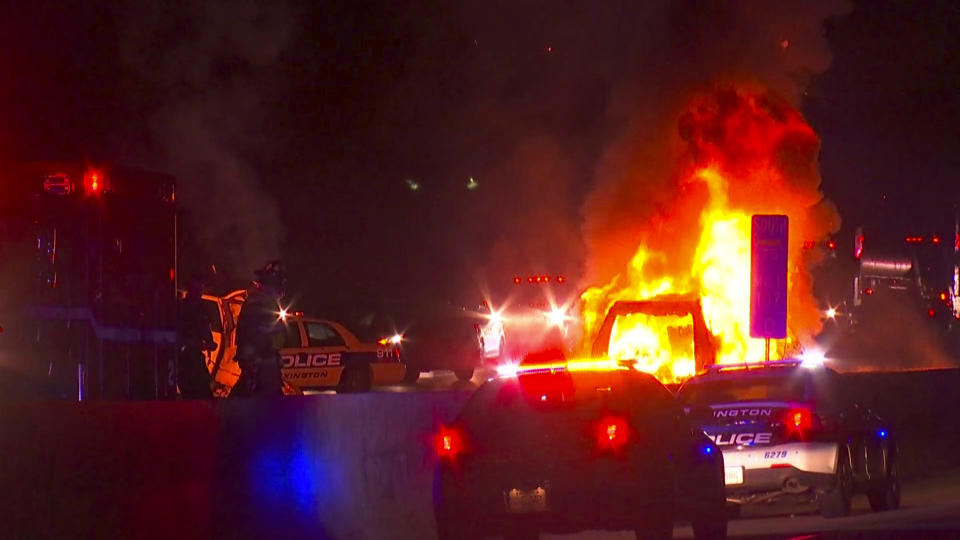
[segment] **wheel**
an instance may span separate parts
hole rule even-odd
[[[407,365],[406,370],[404,377],[403,382],[410,385],[415,384],[418,380],[421,373],[419,368]]]
[[[821,494],[819,504],[821,515],[826,518],[833,518],[844,517],[850,514],[853,485],[853,479],[846,450],[842,448],[839,453],[835,484],[833,488]]]
[[[519,526],[505,532],[503,536],[504,540],[537,540],[539,537],[539,531],[535,529]]]
[[[476,531],[472,531],[463,526],[456,526],[448,520],[437,519],[437,534],[438,540],[478,540],[482,537]]]
[[[876,511],[897,510],[900,506],[900,483],[897,463],[894,462],[887,474],[887,478],[881,490],[868,494],[871,510]]]
[[[467,382],[471,380],[474,374],[474,367],[467,367],[463,368],[458,368],[453,371],[457,379],[462,382]]]
[[[699,517],[691,521],[695,540],[725,540],[727,537],[727,519],[724,508],[723,513],[716,515]]]
[[[713,507],[698,514],[691,519],[691,523],[695,540],[725,540],[727,537],[727,526],[728,520],[725,493],[718,503],[714,504]]]
[[[353,366],[345,368],[342,374],[337,390],[338,393],[345,393],[366,392],[370,390],[371,384],[369,369],[365,366]]]
[[[635,536],[637,540],[670,540],[673,536],[674,523],[672,511],[664,511],[651,515],[649,520],[645,521],[635,528]]]

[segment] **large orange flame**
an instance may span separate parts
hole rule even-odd
[[[790,219],[788,296],[788,338],[774,349],[781,356],[807,343],[820,329],[821,317],[813,294],[809,267],[823,257],[821,249],[805,249],[805,242],[823,239],[840,225],[834,209],[821,195],[817,159],[819,139],[797,110],[768,93],[725,89],[697,99],[679,121],[681,157],[675,169],[673,200],[638,230],[638,246],[627,268],[607,283],[587,288],[581,297],[586,338],[594,336],[608,309],[615,301],[648,299],[663,295],[690,295],[700,297],[708,327],[718,339],[717,361],[724,363],[763,359],[764,341],[749,337],[750,283],[750,230],[752,214],[786,214]],[[636,358],[640,367],[666,381],[681,380],[694,374],[691,319],[674,316],[661,317],[636,314],[618,318],[611,336],[609,355],[618,358]],[[642,179],[642,172],[634,172],[624,180]],[[592,256],[603,257],[601,245]]]

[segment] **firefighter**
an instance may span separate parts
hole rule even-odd
[[[286,278],[284,265],[278,261],[272,261],[256,272],[257,278],[254,288],[245,301],[238,318],[236,338],[237,346],[237,361],[241,370],[241,374],[230,395],[235,397],[281,395],[283,386],[279,350],[282,346],[284,337],[284,328],[281,320],[279,300],[283,297]]]
[[[184,299],[180,302],[178,316],[178,335],[179,343],[178,366],[178,383],[182,397],[189,399],[212,398],[210,374],[207,368],[205,352],[217,348],[212,335],[209,321],[203,307],[202,298],[204,284],[200,279],[194,278],[188,282]]]

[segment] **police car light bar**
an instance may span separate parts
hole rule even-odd
[[[530,374],[549,374],[565,372],[598,371],[612,371],[629,370],[630,366],[613,359],[601,359],[597,360],[573,360],[561,362],[521,365],[513,364],[504,364],[497,367],[497,372],[500,377],[511,377]]]

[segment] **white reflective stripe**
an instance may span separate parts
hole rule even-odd
[[[757,469],[768,469],[775,464],[788,464],[802,471],[818,473],[834,474],[837,460],[838,443],[812,442],[810,443],[791,443],[773,446],[761,447],[744,447],[740,449],[733,447],[723,448],[724,465],[730,467],[741,466],[748,470]],[[781,457],[785,451],[786,457]]]

